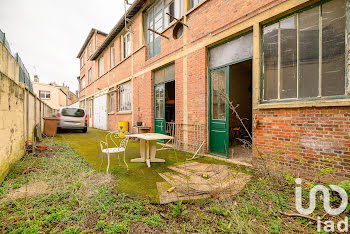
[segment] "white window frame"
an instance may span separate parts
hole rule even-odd
[[[80,60],[81,69],[84,65],[84,60],[85,52],[84,52],[81,57]]]
[[[132,93],[131,89],[132,89],[131,81],[129,81],[119,85],[118,90],[118,110],[119,112],[126,111],[131,111],[132,109]]]
[[[83,76],[81,80],[81,88],[82,90],[85,89],[85,76]]]
[[[131,34],[132,33],[128,32],[122,36],[122,58],[125,59],[129,56],[131,55]],[[129,38],[129,40],[126,39]]]
[[[39,90],[39,97],[42,99],[50,99],[51,98],[51,94],[50,91],[44,90]]]
[[[92,82],[92,68],[90,68],[88,72],[88,84],[91,84]]]
[[[113,68],[115,65],[115,52],[114,43],[110,48],[110,68]]]
[[[88,46],[89,56],[89,58],[92,54],[92,41],[91,39]]]
[[[109,93],[109,111],[110,113],[115,111],[115,90],[113,89],[111,89]]]
[[[102,57],[98,60],[99,62],[98,61],[99,72],[99,77],[103,75],[104,73],[104,57]]]

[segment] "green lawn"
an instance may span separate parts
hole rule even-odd
[[[162,205],[151,203],[146,199],[131,198],[129,193],[142,196],[148,196],[151,192],[155,192],[155,187],[144,186],[145,180],[162,181],[152,170],[159,171],[166,170],[166,165],[177,163],[175,158],[182,162],[188,155],[177,151],[174,155],[170,154],[167,164],[154,165],[150,170],[143,164],[129,164],[131,168],[127,174],[124,166],[120,166],[114,161],[113,172],[119,181],[104,172],[106,161],[101,159],[96,149],[98,140],[96,136],[104,137],[104,131],[90,130],[89,134],[71,133],[60,134],[55,141],[61,141],[72,138],[71,144],[76,150],[69,147],[68,143],[52,142],[43,142],[49,145],[48,151],[34,153],[26,156],[11,166],[10,172],[0,186],[0,233],[137,233],[283,233],[315,233],[316,223],[304,218],[283,216],[279,212],[295,213],[294,194],[294,187],[280,179],[268,176],[264,171],[252,170],[252,179],[241,192],[234,196],[226,199],[206,199],[194,202],[186,202]],[[18,190],[25,191],[38,182],[46,185],[45,191],[41,192],[41,187],[36,186],[38,193],[34,195],[14,198]],[[324,216],[323,205],[320,203],[312,217]],[[135,155],[127,158],[137,157],[138,143],[131,143],[128,151],[135,151]],[[98,174],[87,162],[87,161],[103,172]],[[302,189],[305,193],[304,199],[308,200],[308,189]],[[324,219],[336,220],[340,218],[331,216]],[[162,152],[160,156],[165,158],[168,153]],[[134,193],[135,186],[139,193]],[[117,175],[118,169],[122,175]],[[208,162],[209,159],[200,159]],[[82,158],[79,154],[83,155],[86,159]],[[127,193],[121,193],[121,189]]]
[[[130,169],[128,171],[123,161],[122,153],[120,156],[120,165],[116,154],[111,156],[111,161],[110,172],[115,176],[118,181],[116,185],[118,190],[131,196],[149,200],[152,202],[157,202],[159,201],[156,183],[164,181],[157,173],[170,171],[167,167],[178,164],[185,163],[187,159],[192,157],[192,154],[181,151],[167,150],[157,151],[156,158],[161,158],[166,160],[166,163],[151,163],[151,168],[148,168],[145,163],[134,163],[130,162],[131,159],[140,157],[139,148],[140,146],[138,142],[132,141],[130,140],[127,147],[126,154],[126,160]],[[100,144],[100,140],[104,140],[107,132],[105,131],[89,128],[87,133],[82,133],[78,131],[60,133],[53,140],[57,142],[68,142],[73,149],[87,161],[90,166],[94,168],[99,172],[105,172],[107,165],[107,156],[101,152]],[[208,163],[227,164],[225,162],[206,157],[202,157],[204,158],[193,160],[199,162]],[[247,172],[246,167],[238,167],[232,164],[228,164],[232,169]]]

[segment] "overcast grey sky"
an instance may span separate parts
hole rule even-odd
[[[18,52],[31,76],[32,80],[35,72],[33,66],[35,66],[37,75],[42,83],[55,82],[59,84],[65,83],[69,85],[70,89],[74,92],[78,87],[77,76],[79,76],[79,61],[76,57],[91,28],[93,27],[102,31],[108,33],[112,28],[124,14],[124,0],[0,0],[0,28],[6,35],[7,40],[9,41],[12,52]]]

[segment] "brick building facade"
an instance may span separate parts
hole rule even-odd
[[[123,16],[108,35],[93,29],[90,33],[78,55],[78,59],[84,60],[79,78],[81,106],[85,107],[91,117],[90,126],[104,129],[115,130],[119,121],[129,122],[129,131],[135,131],[136,122],[142,122],[156,132],[164,132],[168,122],[190,125],[204,125],[204,147],[207,152],[222,157],[250,157],[235,154],[235,147],[244,141],[237,141],[235,137],[249,141],[240,122],[231,112],[225,98],[229,98],[235,106],[239,105],[236,109],[254,138],[254,143],[267,160],[278,157],[280,164],[292,169],[301,168],[306,175],[323,165],[338,170],[334,173],[341,176],[350,176],[350,130],[348,56],[349,0],[314,1],[302,0],[181,0],[167,1],[135,0],[126,13],[126,20]],[[185,139],[190,140],[195,137],[188,131]],[[88,45],[91,39],[94,46],[90,54]],[[260,161],[255,151],[252,162]],[[305,161],[300,164],[300,157]],[[89,77],[90,67],[93,71]]]

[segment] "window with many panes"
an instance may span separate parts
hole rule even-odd
[[[153,57],[161,52],[161,36],[147,29],[151,29],[160,33],[171,23],[174,19],[170,17],[167,13],[179,19],[183,14],[183,5],[182,0],[161,0],[149,8],[146,14],[147,19],[146,22],[146,32],[147,32],[146,36],[148,47],[148,56],[149,58]]]
[[[109,112],[114,112],[115,108],[115,91],[114,89],[110,89],[109,92]]]
[[[49,99],[50,97],[50,91],[44,91],[40,90],[39,93],[39,97],[42,98]]]
[[[112,45],[110,49],[110,66],[112,69],[115,65],[115,56],[114,45]]]
[[[345,14],[346,10],[345,0],[332,0],[301,11],[263,27],[263,99],[267,101],[272,100],[316,98],[345,95],[345,27],[346,23]]]
[[[131,111],[131,82],[129,81],[119,86],[118,91],[118,111]]]
[[[99,76],[102,76],[104,73],[104,57],[101,57],[99,60],[98,64],[99,70]]]
[[[122,58],[124,59],[128,57],[131,53],[131,35],[129,32],[127,33],[123,36],[122,53]]]
[[[92,80],[92,68],[90,68],[88,72],[88,84],[91,84]]]

